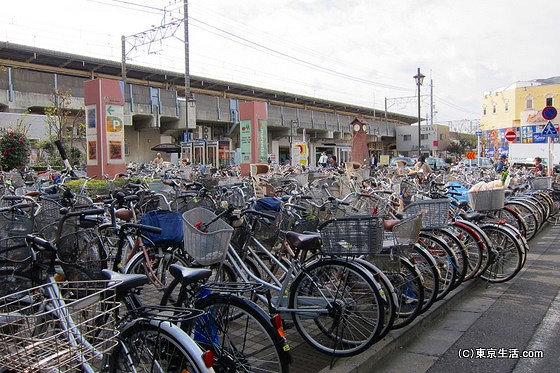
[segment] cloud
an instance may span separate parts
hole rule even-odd
[[[559,52],[553,40],[559,3],[542,0],[534,0],[530,3],[505,0],[423,0],[344,0],[245,0],[236,2],[229,0],[189,0],[189,35],[191,74],[204,76],[355,104],[383,108],[385,99],[416,95],[414,76],[418,67],[428,77],[421,93],[430,94],[429,83],[433,81],[434,102],[438,120],[443,121],[478,117],[483,93],[515,82],[558,75],[556,63]],[[6,27],[5,36],[0,39],[106,58],[120,60],[120,36],[138,33],[164,21],[158,8],[174,9],[173,15],[181,16],[181,2],[174,7],[167,1],[134,0],[127,2],[100,0],[59,0],[56,7],[45,1],[12,2],[0,15],[0,19]],[[134,57],[134,63],[158,64],[161,68],[182,71],[184,54],[181,29],[174,37],[161,43],[162,54],[146,56],[141,53]],[[416,104],[403,108],[403,113],[415,115]]]

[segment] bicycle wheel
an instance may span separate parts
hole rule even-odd
[[[382,270],[378,268],[375,264],[371,263],[364,259],[355,258],[356,262],[358,263],[371,272],[375,280],[381,288],[381,293],[383,301],[383,305],[385,310],[384,319],[384,323],[379,335],[380,340],[391,330],[397,314],[397,307],[398,299],[397,294],[390,280]],[[398,261],[398,258],[394,259]]]
[[[468,254],[465,246],[462,241],[457,238],[449,228],[449,226],[444,227],[435,231],[438,237],[442,238],[446,243],[452,252],[455,256],[456,261],[451,264],[456,267],[457,271],[457,276],[454,284],[453,289],[460,285],[464,280],[466,276],[468,268]],[[451,255],[449,258],[452,259]]]
[[[437,263],[433,256],[429,252],[429,251],[420,245],[416,244],[409,248],[408,255],[413,265],[417,267],[421,274],[424,281],[424,302],[422,306],[422,313],[429,309],[436,300],[439,293],[440,283],[440,274]]]
[[[432,235],[428,232],[420,232],[420,235],[418,243],[429,252],[429,253],[436,261],[440,276],[439,288],[436,300],[440,300],[453,289],[458,278],[458,272],[457,259],[454,253],[443,239],[438,236]]]
[[[396,294],[396,301],[395,306],[396,317],[392,325],[391,329],[399,329],[411,323],[417,316],[421,314],[424,301],[424,288],[422,275],[414,265],[407,259],[396,255],[392,258],[389,253],[381,256],[375,256],[370,259],[380,268],[391,283]]]
[[[161,297],[161,293],[171,281],[172,277],[169,273],[169,267],[172,263],[187,267],[190,265],[189,260],[182,255],[178,249],[168,248],[163,249],[155,246],[148,242],[144,242],[144,251],[142,249],[131,258],[124,268],[124,273],[131,274],[146,274],[150,282],[141,289],[141,299],[148,304],[158,304]]]
[[[203,351],[179,328],[167,322],[140,320],[129,324],[125,329],[120,331],[119,341],[112,354],[109,361],[109,372],[132,372],[161,373],[174,372],[178,373],[187,372],[203,372],[208,370],[202,359]]]
[[[484,280],[495,283],[505,282],[513,278],[522,268],[524,261],[523,248],[516,236],[511,230],[501,225],[489,223],[487,224],[482,224],[481,227],[492,241],[497,254],[492,260],[488,268],[481,276]]]
[[[352,356],[364,351],[376,341],[383,326],[384,310],[379,287],[368,271],[358,264],[339,259],[329,258],[315,261],[304,267],[292,283],[289,299],[289,308],[293,310],[292,315],[295,326],[303,339],[316,349],[324,353],[335,356]]]
[[[493,243],[483,230],[476,224],[470,221],[464,220],[458,220],[453,224],[458,227],[462,227],[468,230],[472,235],[474,232],[474,239],[477,243],[479,247],[478,252],[474,249],[471,251],[469,251],[469,255],[480,255],[480,258],[476,258],[480,261],[480,266],[477,270],[473,272],[471,278],[475,278],[480,276],[488,267],[494,255]],[[470,257],[468,261],[471,261]]]
[[[204,310],[208,313],[196,319],[189,327],[190,334],[197,343],[204,349],[212,350],[214,354],[214,369],[218,372],[288,372],[290,360],[289,347],[274,327],[269,316],[253,302],[234,294],[212,293],[197,300],[194,305],[198,309]]]
[[[524,219],[518,211],[510,206],[505,205],[502,209],[493,212],[493,216],[498,219],[502,219],[520,231],[521,234],[525,237],[527,237],[527,231],[528,229],[527,224]]]
[[[530,206],[520,201],[509,201],[509,200],[505,202],[505,205],[514,209],[519,213],[527,224],[526,239],[529,240],[534,237],[538,229],[539,225],[537,217]]]
[[[482,264],[483,258],[483,251],[485,250],[484,243],[480,237],[476,232],[468,227],[463,225],[459,222],[452,222],[448,228],[457,239],[459,239],[465,248],[467,254],[466,271],[463,281],[473,278]]]

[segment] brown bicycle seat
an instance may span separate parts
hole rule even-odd
[[[383,226],[385,231],[392,231],[393,227],[402,221],[398,219],[386,219],[388,220],[383,220]]]

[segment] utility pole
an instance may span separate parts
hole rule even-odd
[[[189,111],[190,101],[192,100],[190,88],[190,75],[189,52],[189,47],[188,8],[188,0],[184,0],[184,17],[183,21],[184,27],[184,43],[185,65],[185,83],[184,87],[185,91],[185,118],[186,122],[185,124],[185,128],[188,132],[189,126]]]

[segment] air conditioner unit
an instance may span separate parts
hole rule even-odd
[[[327,131],[325,135],[325,138],[329,139],[333,139],[334,137],[334,131]]]

